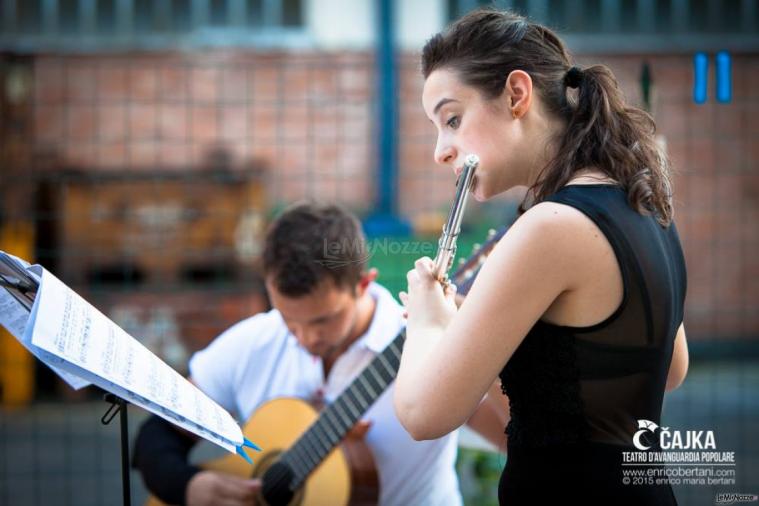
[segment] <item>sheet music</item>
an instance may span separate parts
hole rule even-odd
[[[243,443],[242,431],[231,415],[159,358],[49,272],[43,269],[42,279],[24,337],[41,350],[45,359],[61,369],[86,379],[107,390],[233,452]]]
[[[0,324],[4,327],[29,351],[49,367],[74,389],[79,389],[91,384],[91,383],[75,375],[69,373],[46,361],[41,351],[29,341],[24,339],[24,335],[27,324],[31,314],[6,290],[0,288]]]

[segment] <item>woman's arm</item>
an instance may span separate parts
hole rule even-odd
[[[439,438],[464,424],[472,415],[501,370],[532,326],[545,312],[558,295],[574,287],[577,265],[581,265],[587,252],[582,246],[587,246],[587,223],[578,211],[563,205],[546,202],[536,205],[520,217],[501,240],[485,263],[460,309],[456,312],[452,300],[446,300],[440,287],[431,274],[431,262],[428,258],[417,261],[416,269],[409,272],[408,314],[407,336],[395,389],[394,401],[399,420],[416,440]]]
[[[685,379],[688,370],[689,362],[689,356],[685,332],[683,323],[679,328],[675,339],[672,357],[666,382],[665,391],[670,391],[679,387]]]

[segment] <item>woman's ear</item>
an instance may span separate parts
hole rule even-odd
[[[528,73],[522,70],[514,70],[508,75],[504,88],[504,93],[507,98],[506,105],[514,119],[518,119],[524,116],[530,107],[531,103],[533,87],[531,78]]]

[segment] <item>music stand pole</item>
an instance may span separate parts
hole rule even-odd
[[[129,452],[127,405],[125,400],[111,393],[104,393],[104,400],[112,404],[101,419],[101,423],[105,425],[110,423],[118,412],[120,415],[121,457],[121,463],[123,506],[131,506],[131,498]]]

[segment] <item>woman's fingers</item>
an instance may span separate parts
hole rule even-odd
[[[422,257],[417,259],[415,263],[415,267],[421,276],[429,278],[434,278],[433,273],[434,264],[432,260],[428,257]]]

